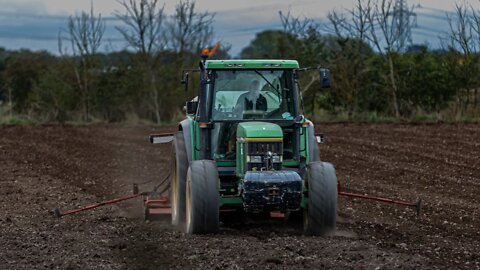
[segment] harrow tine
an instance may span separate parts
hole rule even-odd
[[[420,215],[422,206],[422,200],[420,197],[417,201],[416,206],[415,205],[416,209],[417,215]]]
[[[84,211],[94,209],[101,206],[112,204],[133,199],[146,194],[143,193],[139,193],[141,194],[137,194],[125,197],[110,200],[102,202],[97,204],[89,205],[79,209],[73,210],[68,211],[64,213],[61,212],[59,208],[56,208],[52,210],[53,215],[58,218],[68,215],[73,214]]]
[[[338,195],[356,198],[371,200],[377,201],[394,204],[407,206],[415,208],[417,215],[420,215],[422,206],[422,200],[421,198],[419,199],[415,202],[408,202],[390,199],[381,197],[364,195],[363,194],[359,194],[341,191],[340,186],[338,183]]]

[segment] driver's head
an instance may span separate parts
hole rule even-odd
[[[260,88],[260,84],[258,80],[253,80],[251,83],[250,88],[250,92],[258,96],[259,95],[261,90]]]

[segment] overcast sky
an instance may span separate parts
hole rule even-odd
[[[279,28],[280,24],[278,11],[290,11],[295,15],[313,18],[319,22],[324,21],[328,11],[335,9],[341,11],[346,8],[351,8],[356,1],[352,0],[260,0],[196,0],[197,6],[199,10],[212,12],[216,13],[214,26],[219,40],[232,44],[232,53],[235,55],[254,38],[256,33],[266,29]],[[67,16],[89,9],[92,1],[86,0],[0,0],[0,47],[6,47],[11,49],[26,48],[37,50],[46,49],[52,52],[57,52],[57,38],[59,29],[65,25]],[[449,28],[444,13],[453,10],[455,1],[449,0],[409,0],[408,5],[422,5],[416,9],[419,27],[414,32],[413,38],[415,43],[425,43],[433,47],[438,46],[438,35]],[[115,10],[121,9],[116,0],[93,0],[95,10],[105,16],[111,16]],[[123,42],[114,42],[120,37],[109,21],[110,25],[107,30],[106,38],[112,40],[113,49],[122,49],[124,46]],[[179,1],[169,0],[165,2],[167,13],[171,13],[175,5]],[[470,2],[475,8],[480,10],[480,0],[471,0]]]

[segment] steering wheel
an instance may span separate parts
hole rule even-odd
[[[234,120],[236,119],[240,119],[240,115],[234,111],[233,112],[229,112],[221,111],[214,109],[214,110],[213,114],[215,119],[229,120],[230,119]]]
[[[258,111],[248,110],[243,112],[243,119],[258,118],[259,118],[263,119],[266,114],[266,112],[264,111]]]

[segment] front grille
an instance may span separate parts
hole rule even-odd
[[[247,171],[259,171],[267,169],[281,170],[282,166],[282,162],[273,162],[272,168],[266,168],[266,163],[267,153],[270,152],[277,156],[282,157],[283,151],[283,141],[277,141],[273,142],[249,142],[247,148],[247,155],[252,156],[261,156],[261,163],[255,162],[248,162],[246,168]]]
[[[264,155],[269,151],[276,154],[281,155],[283,152],[283,144],[282,140],[277,142],[250,142],[248,145],[248,154],[251,155]]]

